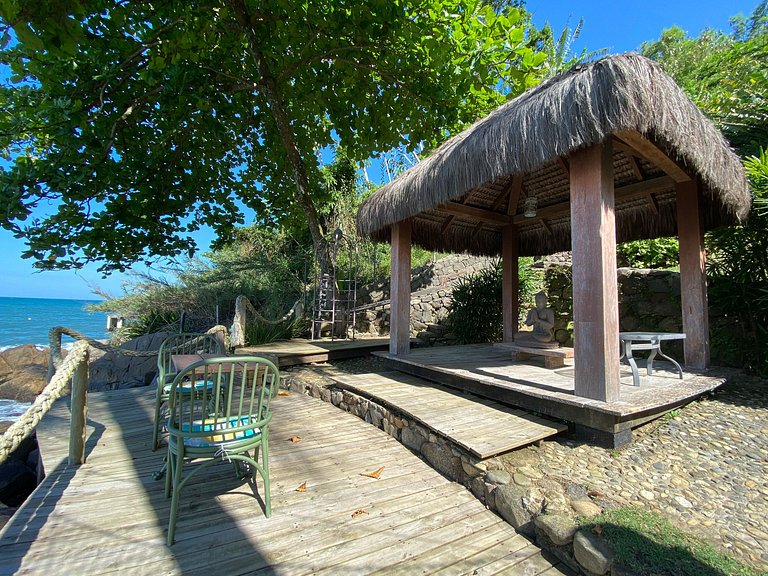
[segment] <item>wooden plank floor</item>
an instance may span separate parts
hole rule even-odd
[[[422,423],[436,433],[448,439],[481,458],[488,458],[527,445],[556,434],[567,429],[567,425],[543,418],[478,397],[462,395],[438,384],[397,372],[387,372],[375,374],[340,375],[333,378],[340,386],[382,403]]]
[[[465,488],[444,478],[385,433],[319,400],[295,394],[275,398],[270,450],[272,479],[273,515],[267,520],[250,488],[237,482],[226,462],[193,479],[184,492],[175,546],[168,548],[164,544],[169,508],[161,481],[153,480],[152,473],[161,465],[162,453],[149,451],[153,390],[146,388],[89,394],[88,462],[79,468],[66,465],[66,441],[69,413],[65,401],[59,401],[37,430],[48,476],[0,534],[0,574],[227,574],[319,574],[412,573],[563,574],[569,571],[547,560],[539,549],[486,509]],[[379,480],[359,475],[384,467]],[[302,441],[293,444],[287,438],[301,435]],[[305,492],[295,491],[304,481],[308,484]]]
[[[632,375],[628,365],[622,363],[620,376],[621,382],[620,400],[613,402],[603,402],[574,395],[574,379],[573,360],[567,359],[565,368],[555,369],[545,369],[542,359],[512,360],[509,352],[489,344],[470,345],[412,349],[407,356],[395,357],[381,351],[374,354],[387,358],[390,363],[407,372],[409,367],[416,368],[417,375],[422,375],[423,369],[434,375],[434,380],[442,382],[451,379],[473,381],[500,389],[506,389],[548,402],[557,402],[579,408],[588,408],[595,411],[622,417],[649,412],[659,407],[671,406],[697,397],[722,385],[727,379],[727,371],[714,370],[704,373],[698,373],[685,368],[682,381],[676,373],[668,369],[665,361],[654,362],[654,374],[651,378],[646,375],[644,361],[638,361],[642,384],[638,387],[632,386]]]
[[[256,346],[243,347],[236,350],[235,354],[273,355],[278,357],[279,367],[321,362],[365,356],[375,351],[387,350],[389,345],[389,337],[383,338],[358,338],[354,340],[306,339],[299,338]]]

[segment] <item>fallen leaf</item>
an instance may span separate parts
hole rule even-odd
[[[598,524],[593,527],[592,530],[593,533],[599,536],[602,534],[603,530],[603,526]]]
[[[295,489],[295,491],[300,492],[306,492],[307,490],[307,482],[305,481],[299,486]]]
[[[354,518],[363,515],[368,514],[365,510],[361,509],[359,509],[355,511],[351,514],[352,518]]]
[[[297,435],[294,435],[290,437],[289,436],[288,440],[293,443],[299,443],[302,439],[302,437]]]
[[[290,396],[290,393],[287,391],[286,391],[280,390],[282,391],[278,391],[277,395],[280,396]]]
[[[383,466],[372,472],[362,473],[360,473],[361,476],[370,477],[370,478],[379,479],[383,470],[384,470],[384,466]]]
[[[605,494],[597,490],[592,490],[588,492],[587,491],[587,495],[592,498],[600,498],[605,497]]]

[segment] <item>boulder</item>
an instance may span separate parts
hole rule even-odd
[[[98,391],[145,386],[151,384],[156,374],[157,368],[157,355],[137,357],[112,352],[108,352],[90,363],[89,378],[89,390]],[[132,339],[120,346],[120,348],[135,351],[157,351],[164,340],[173,333],[159,332]]]
[[[12,399],[21,402],[32,402],[35,398],[45,387],[49,355],[49,348],[40,349],[33,345],[24,345],[5,350],[0,353],[0,398]]]
[[[558,546],[564,546],[572,542],[578,527],[574,519],[566,514],[543,514],[536,517],[534,522],[536,528],[542,531],[552,543]]]
[[[576,533],[573,542],[574,556],[578,563],[589,572],[596,575],[601,576],[607,573],[611,568],[615,560],[615,554],[609,543],[589,530],[584,529]]]
[[[457,480],[462,478],[463,472],[460,459],[452,454],[450,449],[446,449],[438,443],[432,442],[425,442],[421,447],[421,453],[430,465],[445,476],[452,480]]]
[[[494,499],[495,507],[500,516],[517,530],[522,533],[529,536],[534,536],[535,532],[532,518],[539,511],[531,510],[529,492],[526,488],[513,484],[501,485],[494,490]]]
[[[37,476],[36,472],[31,469],[22,461],[14,457],[10,457],[0,465],[0,502],[7,506],[15,507],[20,505],[32,492],[36,486]]]

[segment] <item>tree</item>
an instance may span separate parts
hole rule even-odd
[[[609,51],[605,48],[589,51],[584,47],[579,55],[572,52],[572,45],[580,36],[584,21],[582,17],[571,31],[568,20],[556,40],[553,31],[548,22],[541,30],[538,38],[540,49],[546,56],[543,67],[544,77],[550,78],[571,68],[576,65],[601,57]]]
[[[325,203],[318,151],[338,141],[356,162],[398,145],[413,146],[442,140],[447,131],[470,121],[534,83],[541,58],[530,45],[523,11],[509,5],[495,9],[475,0],[362,0],[264,1],[240,0],[160,3],[94,0],[25,3],[0,1],[3,48],[0,59],[13,73],[0,92],[0,140],[7,163],[0,178],[0,208],[4,211],[3,225],[28,241],[26,253],[42,269],[76,268],[89,261],[102,261],[101,271],[123,270],[133,262],[193,252],[190,232],[205,224],[212,226],[223,243],[243,220],[238,201],[254,209],[260,222],[306,226],[316,247],[322,247],[324,234],[317,207]]]

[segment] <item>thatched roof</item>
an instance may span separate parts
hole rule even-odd
[[[388,241],[390,224],[411,218],[413,242],[428,249],[494,255],[501,253],[501,228],[512,219],[519,227],[521,255],[542,255],[570,249],[569,169],[568,153],[612,139],[618,241],[677,235],[675,181],[698,178],[703,189],[705,230],[735,222],[748,215],[751,199],[742,164],[722,135],[656,63],[635,54],[615,55],[575,68],[520,95],[441,145],[428,157],[371,196],[358,211],[358,229],[362,235]],[[527,196],[537,197],[537,218],[524,218],[523,207]]]

